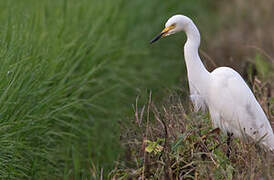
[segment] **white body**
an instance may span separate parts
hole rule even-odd
[[[200,35],[198,30],[192,21],[192,20],[185,16],[181,15],[176,15],[167,20],[166,27],[176,24],[176,27],[167,34],[167,35],[182,31],[186,32],[187,37],[187,41],[184,47],[184,53],[187,69],[190,90],[191,96],[190,96],[196,110],[208,108],[212,121],[214,127],[219,128],[224,132],[233,133],[233,137],[237,137],[251,139],[255,141],[259,141],[260,145],[267,150],[274,151],[274,134],[269,122],[264,112],[252,92],[243,79],[237,72],[230,68],[226,67],[220,67],[209,73],[204,66],[198,54],[198,50],[200,43]]]

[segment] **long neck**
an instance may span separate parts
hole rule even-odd
[[[184,52],[185,60],[187,68],[188,77],[190,85],[195,86],[195,89],[199,91],[204,91],[207,83],[209,79],[209,75],[210,75],[206,68],[204,66],[199,56],[198,49],[199,49],[200,41],[200,34],[197,28],[192,21],[187,25],[187,26],[185,30],[187,37],[187,41],[184,47]]]

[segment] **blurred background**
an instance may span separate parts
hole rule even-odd
[[[184,34],[168,37],[151,46],[149,42],[164,26],[166,20],[171,16],[179,13],[191,17],[198,27],[202,37],[200,54],[209,71],[219,66],[230,66],[237,70],[252,87],[268,115],[273,123],[273,90],[274,32],[274,2],[267,0],[235,0],[227,1],[201,0],[137,1],[115,0],[60,0],[56,1],[44,0],[10,0],[0,2],[0,76],[0,174],[2,178],[15,179],[80,179],[91,178],[95,168],[107,174],[123,151],[119,142],[122,126],[135,113],[132,106],[138,96],[141,103],[151,91],[156,102],[160,102],[170,89],[178,89],[188,101],[188,86],[183,56]]]

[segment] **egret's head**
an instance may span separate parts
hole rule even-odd
[[[152,39],[150,43],[153,43],[160,39],[161,37],[165,37],[172,34],[182,31],[184,31],[187,26],[191,20],[191,19],[183,15],[175,15],[168,19],[168,20],[165,25],[165,27],[163,31],[154,38]]]

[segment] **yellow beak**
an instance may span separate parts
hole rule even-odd
[[[160,33],[163,33],[165,35],[163,37],[171,30],[175,28],[175,27],[176,26],[173,25],[169,26],[163,29],[164,30]]]
[[[165,37],[168,33],[169,31],[175,28],[175,25],[170,25],[172,26],[169,26],[163,29],[163,31],[151,40],[150,43],[151,44],[155,42],[161,38],[161,37]]]

